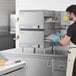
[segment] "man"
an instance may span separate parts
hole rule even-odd
[[[71,19],[74,23],[72,25],[71,24],[67,30],[67,34],[65,36],[63,40],[59,40],[58,42],[62,45],[67,45],[70,41],[74,44],[76,45],[76,5],[73,5],[69,6],[66,10],[67,14],[69,18],[70,21]]]
[[[58,42],[62,45],[66,45],[70,43],[71,42],[74,44],[72,45],[76,45],[76,5],[73,5],[69,6],[66,10],[67,14],[69,18],[69,20],[72,20],[73,21],[73,25],[72,23],[67,30],[67,34],[64,36],[63,40],[58,40]],[[68,54],[68,58],[67,67],[67,71],[66,76],[76,76],[76,48],[71,48],[70,50],[69,48],[70,54]],[[71,46],[71,45],[70,44],[70,46]]]
[[[58,40],[57,38],[53,38],[51,39],[52,42],[59,42],[61,45],[67,45],[70,44],[70,49],[69,48],[68,59],[67,59],[67,72],[66,72],[66,76],[76,76],[76,5],[72,5],[70,6],[66,10],[69,20],[73,21],[73,24],[70,25],[69,28],[67,29],[67,32],[66,35],[64,35],[64,38],[62,40]],[[54,34],[55,36],[60,36],[60,34],[57,32]],[[72,43],[70,44],[70,43]],[[63,35],[62,35],[63,36]],[[51,36],[50,36],[51,37]],[[71,45],[72,44],[72,45]],[[74,68],[73,68],[74,67]]]

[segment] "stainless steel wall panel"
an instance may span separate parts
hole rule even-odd
[[[42,31],[30,31],[26,30],[28,31],[21,31],[20,33],[20,37],[19,42],[20,46],[25,47],[34,47],[39,48],[37,47],[43,48],[44,42],[44,32]]]
[[[32,29],[43,29],[44,27],[43,28],[44,23],[43,25],[44,18],[43,17],[43,12],[40,12],[36,11],[38,12],[34,11],[33,12],[31,11],[27,12],[29,11],[25,12],[20,12],[19,23],[20,28],[24,28],[29,29],[27,28]]]

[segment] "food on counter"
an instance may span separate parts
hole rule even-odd
[[[5,60],[1,59],[0,60],[0,66],[5,65]]]
[[[47,39],[58,38],[59,40],[59,36],[51,35],[45,38]]]

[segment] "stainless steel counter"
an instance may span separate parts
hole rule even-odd
[[[34,58],[39,57],[39,58],[41,57],[45,57],[54,58],[58,58],[56,57],[60,58],[58,57],[63,58],[67,58],[67,55],[59,55],[55,54],[57,55],[51,54],[38,54],[34,53],[36,54],[32,53],[26,53],[22,52],[22,49],[20,48],[16,48],[18,49],[13,49],[5,50],[0,52],[1,53],[4,55],[13,56],[26,57],[26,56],[31,57],[36,57]]]

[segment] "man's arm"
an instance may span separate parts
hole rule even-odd
[[[69,44],[70,40],[71,37],[70,37],[66,35],[65,36],[62,40],[57,41],[62,45],[65,45]]]

